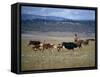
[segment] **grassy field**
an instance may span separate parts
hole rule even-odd
[[[51,50],[45,50],[44,52],[40,51],[33,51],[31,47],[32,46],[27,46],[29,41],[29,40],[22,39],[22,43],[21,46],[22,44],[21,57],[21,66],[22,71],[29,70],[35,70],[48,69],[52,69],[67,68],[82,67],[90,67],[95,66],[95,44],[94,42],[90,42],[88,46],[83,46],[81,49],[77,48],[76,48],[74,52],[71,50],[63,49],[59,52],[58,53],[56,48],[55,48]],[[59,41],[57,40],[52,40],[50,41],[49,39],[49,42],[51,42],[55,44],[57,44],[57,41],[59,44]]]

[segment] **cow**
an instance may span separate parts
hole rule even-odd
[[[84,40],[82,44],[84,45],[88,45],[89,44],[89,40]]]
[[[39,41],[31,41],[33,40],[29,41],[28,47],[30,45],[38,45],[42,43]]]
[[[34,41],[30,40],[32,41],[29,41],[28,47],[29,46],[31,45],[33,50],[37,51],[35,50],[41,50],[41,42],[39,41]]]
[[[95,41],[95,39],[86,39],[81,43],[84,45],[89,45],[90,40],[91,41]]]
[[[58,53],[62,48],[65,48],[69,50],[75,50],[73,49],[78,47],[81,48],[82,46],[83,40],[79,40],[76,42],[63,42],[60,44],[58,44],[57,49]]]
[[[78,41],[74,42],[79,48],[82,48],[82,42],[83,44],[84,40],[76,40]]]
[[[86,39],[89,41],[95,41],[95,39]]]
[[[45,43],[43,43],[42,47],[44,52],[45,49],[50,49],[54,48],[55,44]]]
[[[67,49],[71,50],[75,50],[73,49],[78,47],[79,46],[75,43],[73,42],[63,42],[62,45],[63,46]]]
[[[34,51],[41,50],[42,50],[40,45],[34,45],[32,48]]]

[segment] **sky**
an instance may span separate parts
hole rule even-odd
[[[61,17],[69,19],[78,20],[95,20],[95,11],[93,10],[89,10],[75,9],[70,9],[56,8],[52,8],[42,7],[38,7],[26,6],[22,6],[21,10],[21,14],[29,14],[34,15],[47,16],[54,16]]]

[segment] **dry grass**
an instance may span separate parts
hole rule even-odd
[[[90,67],[95,66],[95,46],[94,42],[89,42],[91,43],[87,46],[84,46],[84,47],[80,49],[78,48],[76,48],[74,52],[71,50],[63,49],[59,52],[57,52],[57,49],[47,50],[43,51],[45,52],[39,51],[33,51],[31,47],[29,46],[27,46],[29,40],[27,40],[23,39],[22,42],[22,49],[21,53],[22,51],[21,58],[21,64],[22,68],[21,68],[23,71],[28,70],[32,70],[47,69],[52,69],[67,68],[82,67]],[[55,40],[52,40],[48,42],[51,42],[57,44],[57,41],[59,44],[59,41]]]

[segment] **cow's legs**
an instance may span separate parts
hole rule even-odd
[[[57,48],[58,52],[62,49],[58,48]]]
[[[43,46],[42,53],[45,49]]]
[[[74,48],[72,49],[73,51],[74,53]]]

